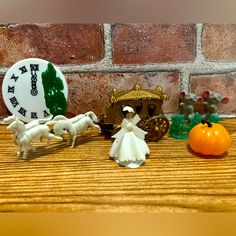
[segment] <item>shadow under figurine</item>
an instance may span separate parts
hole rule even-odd
[[[133,108],[129,106],[125,106],[122,111],[125,117],[121,124],[121,130],[111,137],[115,139],[110,150],[109,154],[115,161],[121,165],[131,168],[136,168],[143,164],[146,159],[146,155],[150,153],[149,148],[144,140],[145,136],[147,133],[135,125],[141,120],[137,113],[134,117],[134,112]]]

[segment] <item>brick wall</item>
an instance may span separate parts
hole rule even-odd
[[[104,113],[105,105],[113,87],[120,89],[131,89],[135,82],[139,82],[145,88],[154,88],[160,84],[169,95],[170,99],[164,103],[164,112],[168,115],[178,112],[178,96],[180,91],[190,91],[200,95],[204,90],[210,90],[218,92],[230,99],[229,103],[221,107],[220,111],[223,116],[231,116],[236,117],[236,25],[212,24],[105,24],[44,24],[4,25],[0,24],[0,86],[7,69],[19,60],[31,57],[38,57],[51,61],[60,67],[68,82],[69,92],[68,111],[76,114],[91,110],[100,114]],[[8,112],[3,102],[0,93],[0,116],[6,116]]]

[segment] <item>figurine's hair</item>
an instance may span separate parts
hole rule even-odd
[[[133,108],[131,106],[127,105],[123,106],[122,107],[122,112],[125,118],[126,116],[126,114],[130,112],[135,112],[134,111]],[[131,110],[132,110],[133,111],[131,111]]]
[[[126,114],[130,112],[126,110],[124,112],[122,109],[122,113],[125,118],[126,116]]]

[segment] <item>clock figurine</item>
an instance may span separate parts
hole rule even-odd
[[[45,60],[37,58],[29,58],[20,61],[13,65],[7,72],[3,79],[2,90],[3,99],[9,111],[21,120],[25,122],[29,122],[35,119],[39,119],[46,118],[52,115],[54,116],[59,115],[65,115],[67,102],[68,90],[66,81],[61,71],[53,64]]]

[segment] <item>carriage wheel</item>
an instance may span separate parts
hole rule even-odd
[[[150,119],[146,121],[143,128],[144,128],[144,130],[148,132],[148,133],[145,138],[148,141],[157,141],[163,137],[168,131],[169,127],[169,121],[166,117],[162,116],[153,116],[155,117],[151,117]]]

